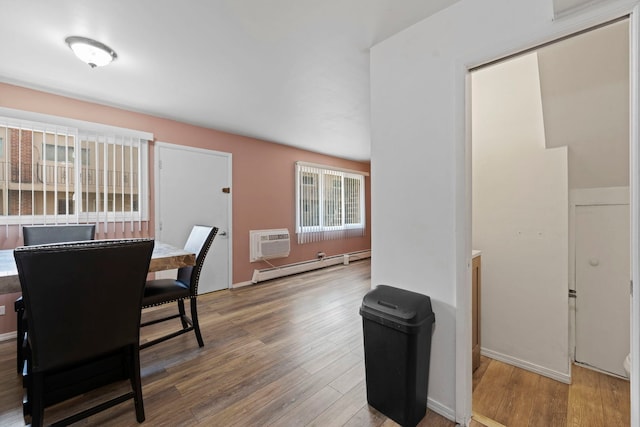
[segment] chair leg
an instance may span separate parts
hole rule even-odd
[[[197,312],[197,298],[193,297],[190,300],[191,318],[194,330],[199,346],[203,348],[204,344],[200,330]]]
[[[184,304],[184,299],[183,301],[182,299],[177,301],[178,305],[178,308],[183,329],[185,329],[189,327],[189,325],[186,319],[186,314]]]
[[[27,372],[25,372],[22,381],[24,390],[23,405],[23,414],[26,419],[27,416],[31,417],[32,411],[32,405],[34,400],[33,393],[34,389],[33,385],[33,381],[34,376],[31,370],[31,361],[29,356],[29,360],[27,362]]]
[[[16,348],[17,370],[17,374],[22,374],[23,370],[24,360],[23,347],[24,343],[25,325],[24,312],[24,308],[21,300],[19,305],[23,307],[18,307],[18,301],[16,301],[16,319],[17,323],[16,338]]]
[[[31,388],[30,397],[32,400],[30,404],[31,410],[31,427],[40,427],[43,425],[44,417],[44,380],[42,375],[31,373],[32,377],[29,384]]]
[[[129,368],[131,370],[130,375],[130,381],[134,396],[133,395],[136,414],[136,420],[140,423],[145,421],[144,405],[143,401],[141,380],[140,375],[140,370],[139,347],[134,345],[132,349],[131,362]]]
[[[21,323],[20,314],[18,314],[17,328],[16,335],[16,348],[17,370],[17,374],[22,374],[23,370],[24,358],[22,348],[23,346],[24,334]]]

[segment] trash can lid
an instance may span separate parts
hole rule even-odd
[[[430,297],[414,292],[385,285],[378,285],[376,288],[370,291],[364,296],[360,310],[360,314],[365,318],[408,332],[417,332],[417,330],[428,322],[431,323],[435,322],[435,315],[432,310]]]

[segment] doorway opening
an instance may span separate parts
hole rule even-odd
[[[575,360],[576,337],[575,331],[594,326],[576,324],[576,300],[569,297],[569,290],[585,299],[588,293],[580,290],[576,262],[591,261],[600,267],[600,257],[586,255],[576,229],[589,222],[576,220],[584,213],[575,202],[586,194],[593,196],[595,205],[604,206],[611,202],[612,194],[626,194],[628,220],[629,168],[629,23],[625,19],[472,71],[472,128],[473,248],[482,253],[481,328],[482,352],[485,356],[564,383],[571,382],[571,361]],[[629,300],[629,252],[616,258],[625,257],[626,279],[615,283],[619,303],[611,309],[627,312],[626,325],[609,325],[616,333],[603,338],[590,333],[585,336],[600,343],[606,337],[623,346],[618,366],[622,370],[625,352],[629,349],[629,303],[620,307],[620,293]],[[600,327],[605,316],[601,311],[585,318],[595,320]],[[607,288],[602,294],[607,298],[612,292]],[[586,303],[580,310],[590,309]]]

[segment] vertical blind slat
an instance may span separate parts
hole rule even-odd
[[[3,203],[2,213],[3,217],[8,215],[8,193],[6,183],[10,182],[9,181],[9,168],[4,154],[7,150],[6,147],[9,143],[9,127],[4,125],[4,138],[2,144],[3,158],[4,162],[2,163],[4,167],[3,175],[4,179],[5,188],[2,193],[2,205]],[[8,221],[5,225],[5,238],[8,238],[9,234],[9,226]]]

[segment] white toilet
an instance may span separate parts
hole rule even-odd
[[[630,353],[625,359],[623,363],[623,366],[625,371],[628,378],[630,377],[631,365]]]

